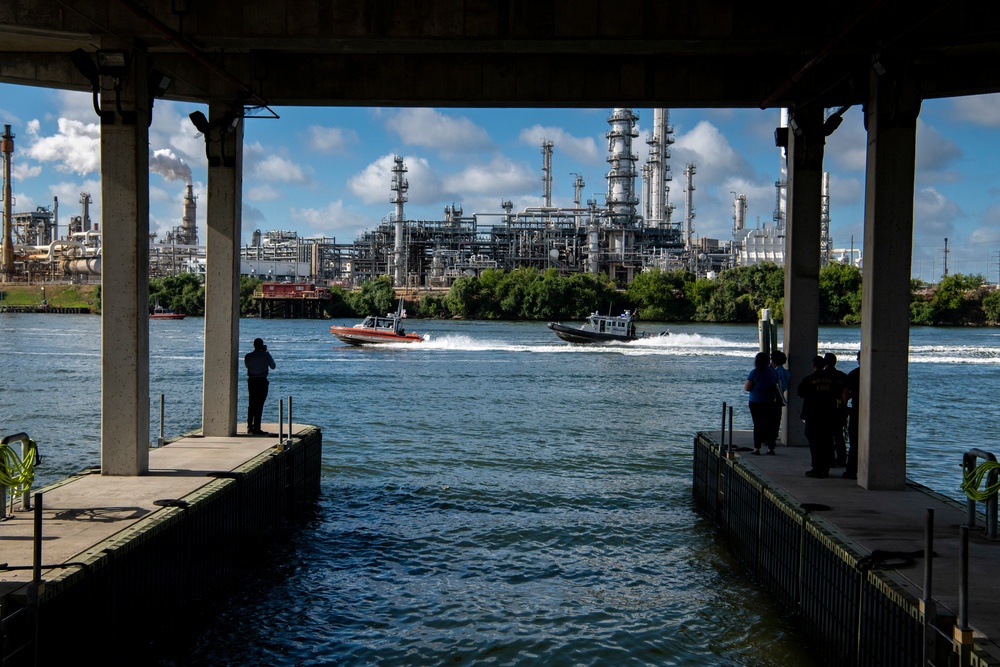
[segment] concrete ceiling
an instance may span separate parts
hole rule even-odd
[[[872,62],[877,59],[887,72],[914,77],[924,98],[1000,92],[1000,1],[875,0],[796,4],[739,0],[437,0],[408,2],[335,0],[0,0],[0,82],[90,91],[90,83],[69,60],[70,51],[145,47],[155,68],[174,78],[167,99],[244,104],[249,107],[296,105],[347,106],[634,107],[776,107],[815,104],[832,107],[865,103]]]

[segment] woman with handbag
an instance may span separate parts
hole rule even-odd
[[[753,455],[760,455],[762,445],[767,444],[769,454],[773,455],[775,446],[774,409],[776,386],[779,380],[777,375],[770,365],[770,360],[767,352],[758,352],[754,360],[754,367],[748,375],[744,385],[745,391],[749,392],[749,407],[753,423]]]

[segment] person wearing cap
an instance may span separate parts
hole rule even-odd
[[[269,382],[267,378],[269,369],[275,369],[276,365],[266,346],[261,338],[256,338],[253,343],[254,349],[245,355],[244,362],[247,369],[249,400],[247,419],[247,433],[257,435],[265,434],[261,428],[261,418],[264,404],[267,398]]]

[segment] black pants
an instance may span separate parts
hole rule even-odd
[[[247,418],[247,422],[248,432],[261,430],[261,418],[264,404],[268,394],[268,389],[269,383],[266,377],[260,377],[258,378],[248,378],[249,402]]]
[[[831,424],[828,420],[812,419],[805,421],[805,435],[810,448],[812,469],[818,473],[828,474],[833,461],[834,447],[833,429]]]

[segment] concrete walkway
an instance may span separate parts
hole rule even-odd
[[[810,467],[809,448],[778,446],[775,456],[751,454],[752,432],[735,432],[733,436],[738,464],[753,469],[773,487],[801,502],[830,508],[811,510],[813,516],[824,520],[863,556],[875,550],[910,552],[924,550],[926,513],[928,507],[934,510],[934,553],[932,595],[938,602],[939,613],[957,615],[959,611],[960,556],[960,526],[966,524],[966,505],[917,485],[909,483],[905,491],[869,491],[842,477],[843,468],[834,468],[827,479],[813,479],[803,475]],[[995,658],[1000,659],[1000,542],[988,541],[979,516],[979,530],[969,530],[969,626],[975,631],[976,641]],[[914,597],[923,598],[924,560],[921,555],[911,567],[876,568],[890,576]],[[956,489],[961,482],[960,453],[951,466],[942,465],[941,475],[955,480]],[[719,431],[706,433],[718,442]]]
[[[71,562],[80,554],[162,508],[156,501],[182,498],[214,480],[210,473],[231,471],[278,444],[278,424],[262,424],[269,436],[249,436],[242,432],[234,437],[217,437],[187,436],[150,451],[149,473],[140,477],[103,476],[96,470],[91,474],[83,473],[34,491],[43,491],[42,548],[42,579],[48,578],[44,566]],[[31,569],[2,569],[6,567],[32,566],[33,560],[34,510],[22,511],[19,499],[13,515],[0,522],[0,581],[0,598],[31,581]],[[308,426],[294,425],[296,433]]]

